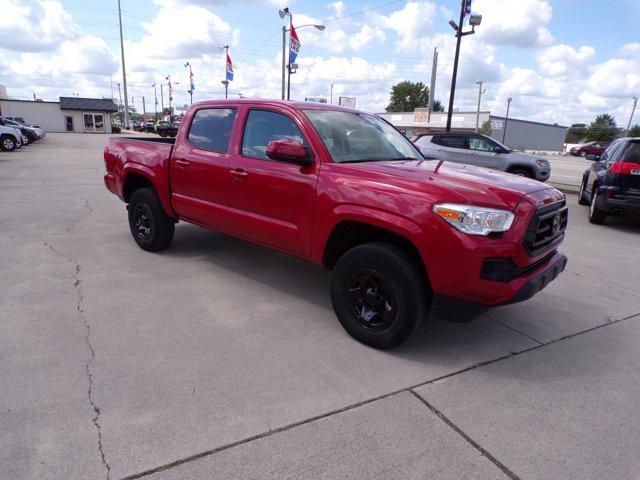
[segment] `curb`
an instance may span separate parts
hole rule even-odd
[[[566,194],[577,194],[579,191],[579,186],[573,185],[554,182],[547,182],[555,188]]]

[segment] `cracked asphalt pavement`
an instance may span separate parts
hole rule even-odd
[[[613,218],[604,226],[588,225],[585,211],[570,194],[570,226],[562,249],[570,259],[567,270],[543,292],[525,303],[498,308],[468,325],[433,321],[423,324],[409,343],[393,351],[380,352],[356,343],[341,328],[330,309],[329,274],[303,261],[187,224],[178,224],[173,247],[159,255],[141,251],[130,237],[124,205],[104,188],[102,154],[106,135],[50,134],[42,141],[12,153],[0,152],[0,240],[2,260],[0,290],[0,479],[225,479],[304,478],[573,479],[636,478],[640,469],[640,416],[636,413],[640,391],[640,294],[640,224]]]

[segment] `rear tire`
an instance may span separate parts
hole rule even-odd
[[[331,298],[333,307],[338,319],[347,332],[355,339],[369,346],[380,349],[389,349],[400,345],[413,333],[419,321],[427,317],[429,309],[429,297],[426,280],[416,265],[416,261],[401,249],[393,245],[381,243],[370,243],[355,247],[343,254],[335,266],[331,281]]]
[[[173,239],[175,228],[175,223],[173,219],[166,215],[155,191],[151,188],[141,188],[134,191],[131,197],[128,209],[128,214],[130,229],[133,237],[136,242],[142,249],[153,252],[164,250],[170,245]]]
[[[589,211],[589,216],[588,218],[590,223],[597,224],[603,224],[606,218],[606,213],[599,209],[598,210],[597,204],[598,194],[595,186],[593,187],[590,206]]]
[[[590,204],[589,200],[587,199],[585,195],[586,183],[587,178],[583,178],[578,196],[578,204],[584,206],[589,206]]]
[[[587,152],[585,151],[581,151],[580,154],[580,156],[584,158],[585,157],[587,156]]]
[[[0,137],[0,148],[4,151],[12,151],[16,149],[17,145],[16,141],[12,136],[8,135],[4,135]]]

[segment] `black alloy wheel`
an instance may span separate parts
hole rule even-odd
[[[166,249],[171,243],[173,239],[175,227],[175,220],[166,214],[154,189],[150,188],[141,188],[133,192],[131,196],[128,208],[128,213],[130,229],[132,235],[136,243],[144,250],[155,252]]]
[[[353,273],[348,283],[349,287],[345,293],[348,302],[354,316],[362,327],[368,330],[377,331],[385,330],[393,323],[397,310],[397,299],[393,298],[382,276],[376,271],[372,269],[363,269]]]
[[[134,221],[137,232],[138,237],[143,240],[147,241],[150,239],[153,232],[153,222],[151,213],[147,204],[140,203],[135,206],[134,213]]]

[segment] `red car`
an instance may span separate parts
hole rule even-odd
[[[570,149],[570,154],[574,156],[578,156],[585,157],[588,155],[593,155],[600,156],[606,149],[610,144],[610,142],[599,142],[593,141],[585,144],[574,147]]]
[[[332,271],[331,299],[337,317],[349,334],[364,343],[379,348],[390,348],[402,343],[431,312],[446,319],[466,320],[494,306],[526,300],[548,285],[565,267],[566,257],[557,251],[568,221],[564,194],[544,183],[504,173],[458,164],[426,160],[410,141],[383,119],[369,114],[328,104],[258,100],[222,100],[197,103],[189,109],[175,139],[111,137],[104,153],[106,187],[126,202],[131,232],[136,243],[147,251],[159,251],[171,245],[176,222],[186,221],[292,254]]]

